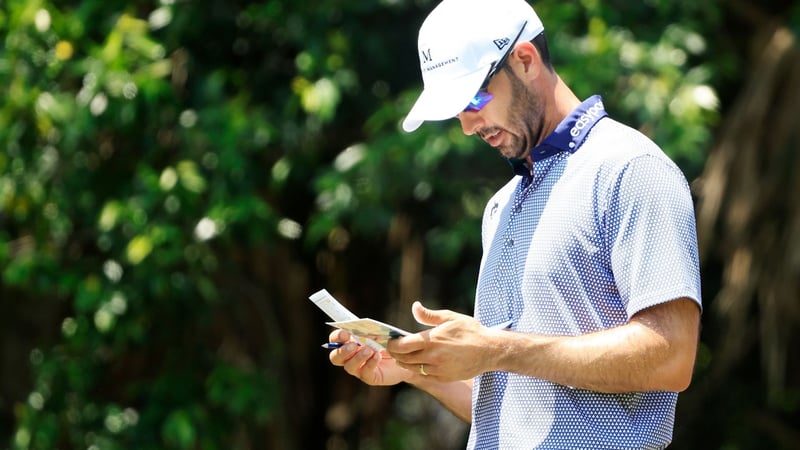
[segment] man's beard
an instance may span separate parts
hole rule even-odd
[[[504,130],[510,138],[510,144],[498,147],[498,151],[504,158],[524,160],[528,157],[531,149],[539,143],[544,125],[543,118],[543,104],[539,95],[528,88],[510,69],[506,71],[511,83],[512,102],[507,115],[510,128]]]

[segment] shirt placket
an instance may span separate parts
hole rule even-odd
[[[513,205],[504,231],[502,249],[498,263],[498,267],[494,273],[494,301],[484,305],[492,308],[495,314],[485,311],[485,317],[494,316],[494,320],[500,321],[504,320],[501,316],[505,313],[505,320],[511,320],[513,329],[522,311],[520,280],[515,254],[515,237],[520,220],[519,215],[522,211],[523,202],[533,188],[532,176],[523,176],[514,194]],[[478,405],[491,410],[491,415],[495,420],[483,420],[478,423],[478,441],[475,448],[498,448],[499,436],[497,427],[500,422],[502,400],[508,383],[508,372],[488,372],[481,375],[479,385],[480,399]],[[488,404],[483,403],[488,400]]]
[[[512,320],[512,328],[516,325],[523,309],[521,294],[521,276],[516,255],[519,243],[516,239],[519,235],[518,231],[522,221],[521,215],[524,201],[533,189],[533,176],[524,176],[520,182],[515,192],[511,211],[504,231],[502,248],[499,260],[499,268],[495,272],[495,286],[500,295],[497,299],[505,304],[506,320]]]

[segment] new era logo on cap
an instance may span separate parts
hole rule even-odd
[[[502,50],[511,42],[509,38],[503,38],[501,39],[497,39],[493,40],[493,43],[497,46],[498,50]]]

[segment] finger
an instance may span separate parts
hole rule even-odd
[[[344,363],[343,367],[346,372],[354,376],[359,376],[363,365],[374,355],[375,351],[368,347],[362,346],[357,348],[353,355]]]
[[[462,315],[449,310],[434,310],[424,307],[419,301],[415,301],[412,306],[412,313],[417,322],[426,325],[436,326],[448,321],[454,320]]]
[[[341,329],[334,329],[329,335],[329,342],[345,342],[351,339],[351,335],[348,331]]]
[[[381,352],[373,352],[372,357],[368,358],[364,364],[359,368],[360,375],[365,376],[374,373],[382,359]]]
[[[343,346],[337,349],[332,350],[329,354],[329,358],[332,364],[339,366],[343,366],[351,359],[356,355],[361,347],[356,344],[357,343],[349,342]]]
[[[397,365],[409,371],[422,375],[427,376],[431,376],[436,372],[433,366],[429,364],[411,363],[403,363],[396,361]],[[424,367],[424,375],[421,370],[421,366]]]
[[[407,355],[424,349],[429,341],[429,331],[422,332],[389,340],[387,344],[387,350],[392,356],[396,358],[400,355]]]

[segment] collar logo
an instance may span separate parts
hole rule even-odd
[[[510,43],[510,39],[508,38],[503,38],[501,39],[496,39],[492,41],[498,49],[499,50],[503,50]]]

